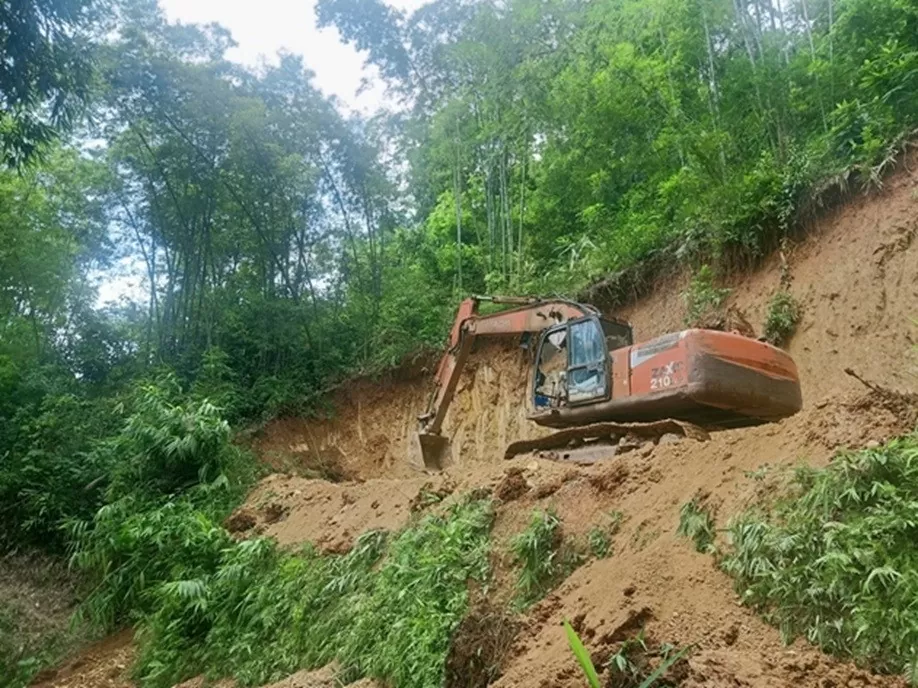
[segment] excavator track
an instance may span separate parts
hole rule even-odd
[[[515,441],[505,449],[504,459],[510,459],[520,455],[538,452],[539,457],[581,463],[591,463],[627,452],[650,443],[656,444],[669,435],[675,440],[687,438],[699,441],[709,440],[708,432],[693,424],[671,419],[648,422],[622,423],[607,422],[566,429],[538,439]]]

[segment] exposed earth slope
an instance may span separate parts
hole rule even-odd
[[[784,250],[791,291],[805,308],[799,330],[787,348],[800,366],[805,409],[795,417],[771,426],[715,433],[708,442],[685,441],[653,447],[586,468],[531,458],[502,460],[506,443],[545,432],[525,421],[526,353],[510,341],[482,346],[475,353],[447,419],[446,430],[453,440],[456,463],[441,475],[424,475],[412,445],[416,417],[428,397],[430,376],[423,365],[380,381],[360,380],[334,394],[335,415],[328,419],[285,419],[269,425],[254,442],[261,455],[280,472],[264,479],[229,524],[241,536],[265,532],[286,545],[310,541],[329,551],[345,551],[356,536],[370,528],[397,529],[426,506],[424,496],[436,493],[448,500],[473,488],[490,488],[501,501],[494,530],[497,580],[493,596],[509,596],[512,573],[502,553],[511,536],[524,528],[534,508],[553,508],[563,520],[565,537],[581,537],[615,510],[624,514],[611,557],[588,562],[527,613],[498,686],[529,688],[584,685],[560,624],[571,618],[595,657],[606,657],[614,645],[645,626],[651,640],[693,646],[682,686],[893,686],[899,683],[832,659],[801,641],[785,648],[777,631],[739,603],[730,579],[718,570],[711,556],[697,553],[689,541],[676,535],[681,505],[697,496],[713,508],[719,528],[734,514],[777,489],[795,463],[825,464],[838,449],[879,442],[915,428],[914,408],[872,391],[843,371],[848,367],[873,384],[901,391],[918,390],[914,346],[918,331],[918,173],[904,170],[891,177],[882,191],[859,197],[818,220],[802,240]],[[685,275],[661,281],[653,293],[616,314],[632,321],[638,340],[683,328]],[[767,302],[781,282],[782,262],[777,254],[754,272],[735,277],[729,302],[760,332]],[[282,685],[329,685],[303,675]],[[81,685],[70,672],[54,685]]]

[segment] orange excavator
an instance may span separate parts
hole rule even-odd
[[[735,333],[700,329],[690,329],[657,337],[645,343],[634,344],[631,326],[624,321],[602,317],[595,307],[562,299],[478,296],[462,301],[451,331],[449,347],[440,362],[427,411],[419,417],[421,454],[427,469],[440,469],[449,455],[449,440],[441,434],[445,415],[455,393],[463,369],[478,337],[520,335],[535,343],[532,372],[528,386],[528,418],[541,426],[566,429],[538,445],[545,448],[628,431],[645,437],[685,426],[714,430],[756,425],[776,421],[799,412],[803,404],[796,365],[787,353],[764,342]],[[485,301],[511,308],[492,313],[479,315],[479,304]],[[537,444],[524,442],[516,449],[525,449]]]

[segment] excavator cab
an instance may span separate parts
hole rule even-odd
[[[585,317],[568,321],[545,330],[541,335],[538,346],[532,388],[532,399],[535,412],[540,413],[553,409],[592,403],[610,398],[610,363],[609,351],[632,345],[631,327],[625,323],[603,319],[591,314]]]

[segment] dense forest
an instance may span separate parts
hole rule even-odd
[[[253,462],[230,442],[231,428],[315,408],[324,390],[352,374],[379,371],[444,340],[453,307],[464,294],[505,292],[577,295],[599,283],[613,302],[675,264],[728,270],[752,264],[793,231],[808,212],[846,191],[880,183],[918,125],[918,5],[909,0],[435,0],[407,16],[378,0],[319,0],[316,17],[362,51],[399,107],[367,118],[349,113],[315,87],[308,65],[291,53],[256,71],[226,60],[234,39],[222,27],[169,24],[153,0],[31,0],[0,3],[0,512],[0,547],[72,554],[76,566],[100,581],[87,609],[95,624],[110,628],[154,606],[145,590],[173,574],[183,551],[207,546],[208,531],[188,513],[224,513],[253,477]],[[138,274],[142,290],[101,305],[97,289],[127,271]],[[133,566],[169,541],[172,556],[137,589]],[[139,543],[137,532],[161,527],[161,541]]]

